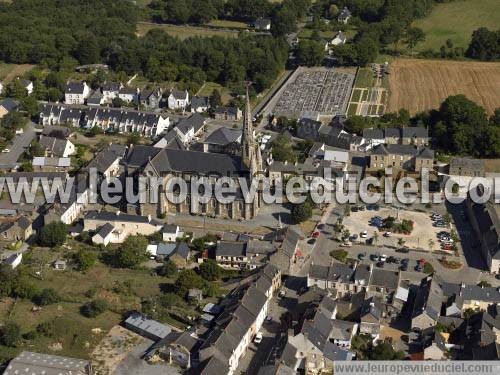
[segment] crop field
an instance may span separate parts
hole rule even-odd
[[[391,73],[389,77],[390,96],[388,106],[388,111],[393,112],[403,108],[407,109],[413,114],[426,110],[438,108],[441,102],[450,95],[463,94],[483,107],[490,115],[500,104],[500,63],[466,62],[439,60],[397,59],[391,66]]]
[[[499,4],[498,0],[457,0],[447,3],[437,4],[431,13],[426,17],[414,22],[413,26],[420,27],[426,34],[426,41],[418,44],[415,50],[420,51],[428,49],[438,50],[445,43],[447,39],[451,39],[455,47],[467,48],[470,41],[472,32],[479,27],[487,27],[491,30],[496,30],[500,24],[500,19]]]
[[[228,38],[235,38],[238,36],[238,32],[234,30],[219,29],[206,27],[184,26],[180,26],[169,24],[160,24],[145,22],[139,22],[137,25],[137,35],[140,37],[146,35],[150,30],[159,29],[174,37],[177,37],[182,40],[192,37],[198,36],[201,37],[207,37],[218,36]]]

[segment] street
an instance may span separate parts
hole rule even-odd
[[[0,152],[0,168],[11,168],[15,166],[17,162],[20,157],[25,151],[35,137],[35,124],[30,121],[26,126],[23,133],[14,137],[11,145],[7,147],[10,151],[8,153]]]

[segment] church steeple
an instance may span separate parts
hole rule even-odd
[[[244,112],[243,126],[242,135],[242,161],[245,167],[246,167],[250,170],[253,168],[252,163],[255,163],[255,147],[256,147],[254,138],[253,133],[252,116],[249,95],[247,86],[246,97],[246,102]]]

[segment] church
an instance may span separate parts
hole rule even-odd
[[[137,181],[139,176],[160,178],[162,182],[158,194],[159,198],[157,203],[141,203],[139,209],[141,215],[161,216],[171,214],[182,214],[205,215],[210,217],[225,218],[236,220],[248,220],[254,218],[257,214],[262,201],[260,191],[251,202],[246,202],[240,187],[238,179],[243,177],[247,182],[247,186],[251,186],[253,178],[263,172],[262,158],[259,146],[254,137],[249,97],[247,91],[241,143],[241,155],[205,152],[182,149],[158,148],[152,146],[136,145],[131,146],[127,155],[125,164],[127,176],[133,176]],[[190,193],[191,187],[191,178],[207,177],[213,188],[217,179],[221,177],[228,177],[233,178],[237,187],[234,199],[231,203],[222,203],[217,201],[214,193],[207,203],[192,205]],[[164,190],[169,180],[174,177],[181,178],[185,181],[188,188],[188,196],[183,202],[177,203],[170,202],[167,198]]]

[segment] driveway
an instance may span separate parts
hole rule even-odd
[[[113,373],[113,375],[176,375],[181,374],[180,369],[166,364],[151,365],[142,359],[142,357],[145,352],[154,342],[150,340],[146,340],[138,345],[122,360]]]
[[[10,148],[10,152],[6,153],[0,153],[0,167],[6,167],[10,168],[15,166],[16,163],[35,137],[35,123],[29,122],[24,130],[23,134],[17,135],[13,138],[13,141],[11,145],[6,148]]]

